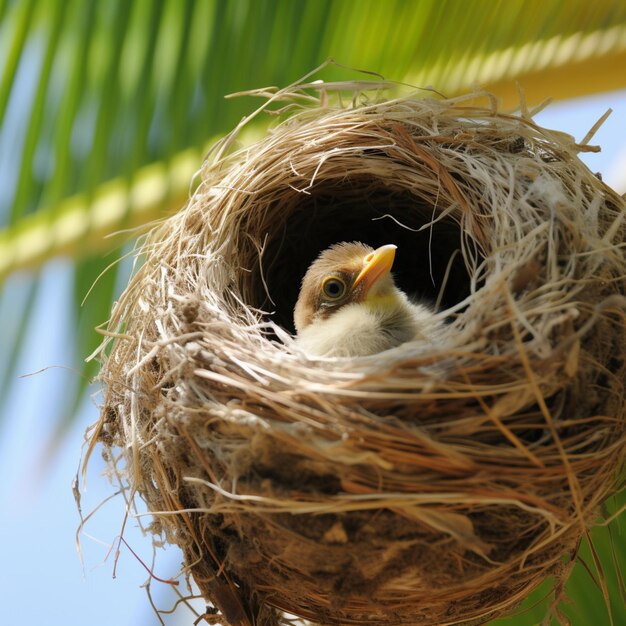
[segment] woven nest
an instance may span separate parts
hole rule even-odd
[[[115,336],[102,365],[105,403],[93,437],[125,461],[125,481],[144,499],[155,520],[150,529],[183,549],[187,569],[219,615],[205,618],[240,626],[282,624],[290,614],[321,624],[429,625],[478,624],[512,609],[547,576],[554,576],[558,590],[574,562],[579,541],[598,516],[600,502],[615,491],[617,475],[625,460],[625,202],[577,159],[582,149],[571,137],[538,127],[527,112],[513,117],[462,99],[404,98],[377,101],[358,94],[348,105],[298,89],[271,95],[288,103],[274,129],[251,147],[232,151],[232,135],[203,167],[200,186],[186,207],[153,229],[140,250],[145,260],[114,308],[108,331]],[[396,280],[404,291],[435,302],[444,325],[437,345],[412,342],[369,358],[310,360],[291,343],[292,313],[304,270],[324,247],[344,240],[397,245]]]

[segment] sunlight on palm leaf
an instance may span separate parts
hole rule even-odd
[[[119,282],[111,271],[80,308],[90,284],[122,254],[119,250],[132,236],[105,237],[114,232],[137,228],[180,207],[187,197],[191,181],[212,138],[229,131],[256,103],[244,98],[224,101],[225,94],[267,85],[287,85],[332,56],[344,64],[417,85],[432,85],[448,96],[463,92],[478,82],[502,96],[505,106],[515,107],[518,79],[534,103],[545,97],[564,98],[626,86],[622,68],[626,60],[626,4],[610,1],[573,3],[513,0],[492,5],[448,1],[306,0],[246,0],[232,1],[114,0],[107,2],[11,0],[0,3],[0,181],[0,282],[6,282],[0,301],[2,344],[0,398],[6,396],[28,328],[38,288],[37,269],[59,254],[71,258],[75,267],[74,307],[78,316],[74,350],[76,364],[95,348],[100,338],[92,329],[105,320]],[[81,382],[58,416],[60,432],[68,426],[86,382]],[[617,578],[608,576],[609,591],[615,599],[615,623],[626,623]],[[600,528],[597,543],[604,563],[611,563],[610,543]],[[334,65],[323,72],[326,79],[354,77],[354,73]],[[589,623],[597,608],[587,614],[581,602],[575,624]],[[573,593],[587,584],[579,567],[570,586]],[[520,619],[519,624],[536,623],[541,611]],[[618,558],[624,567],[623,538]]]

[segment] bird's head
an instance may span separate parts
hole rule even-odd
[[[294,310],[295,327],[298,332],[317,320],[325,319],[347,304],[358,303],[374,307],[385,306],[386,302],[394,297],[396,290],[390,271],[394,261],[396,246],[391,244],[374,249],[360,242],[337,243],[321,253],[308,269],[303,279],[300,294]]]

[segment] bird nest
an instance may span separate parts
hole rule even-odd
[[[554,576],[558,590],[575,560],[580,539],[597,519],[600,503],[616,489],[617,474],[625,461],[625,202],[580,162],[576,153],[590,148],[566,135],[538,127],[525,109],[518,115],[500,114],[487,96],[483,107],[475,100],[412,96],[385,100],[379,91],[356,93],[347,104],[335,99],[323,83],[267,93],[266,111],[279,101],[278,123],[251,147],[231,148],[240,128],[219,145],[202,169],[200,185],[185,208],[154,227],[139,250],[145,260],[113,309],[101,375],[105,388],[104,407],[92,437],[125,463],[125,481],[145,501],[155,520],[150,529],[183,549],[186,567],[217,615],[204,617],[237,626],[281,624],[294,616],[320,624],[431,625],[478,624],[512,609],[547,576]],[[415,341],[367,358],[308,359],[292,341],[292,314],[303,273],[319,252],[334,242],[356,240],[372,245],[397,244],[395,280],[405,292],[434,302],[442,325],[436,343]]]

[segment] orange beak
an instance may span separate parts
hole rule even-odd
[[[364,259],[364,267],[358,275],[353,283],[352,288],[363,282],[365,286],[366,293],[376,281],[391,270],[394,260],[397,246],[390,244],[380,247],[373,252],[367,255]]]

